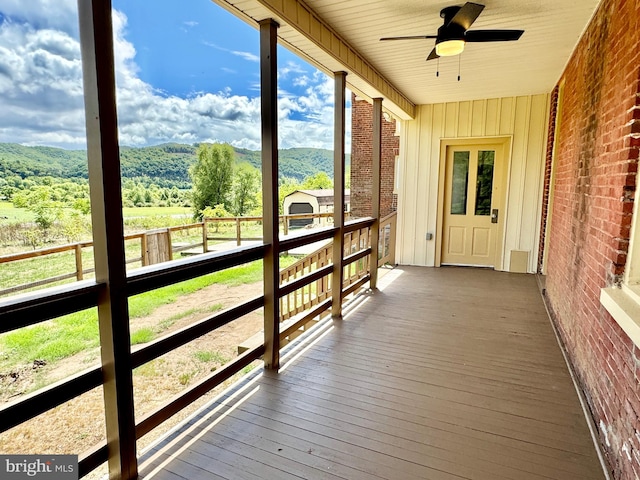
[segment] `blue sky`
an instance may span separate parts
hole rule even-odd
[[[258,31],[208,0],[113,0],[118,108],[121,145],[141,146],[169,142],[189,143],[223,141],[243,148],[260,149],[259,40]],[[77,0],[0,0],[0,141],[71,148],[85,148],[81,67],[77,20]],[[278,49],[280,148],[302,147],[333,148],[333,80],[282,47]]]

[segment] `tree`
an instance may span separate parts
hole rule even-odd
[[[237,216],[243,216],[253,209],[258,203],[257,195],[260,190],[259,186],[260,178],[260,172],[255,168],[248,164],[241,164],[236,170],[233,183],[233,205],[232,212]]]
[[[64,206],[61,202],[52,200],[52,195],[53,189],[49,186],[37,186],[25,191],[21,191],[13,196],[13,205],[19,208],[24,208],[34,213],[35,217],[35,223],[43,230],[47,231],[62,214],[62,209]]]
[[[302,183],[302,188],[308,190],[325,189],[329,189],[333,188],[333,182],[327,173],[321,171],[315,174],[305,178]]]
[[[202,218],[202,212],[206,207],[221,204],[228,210],[232,209],[230,193],[232,188],[235,153],[232,147],[227,144],[201,144],[197,151],[197,161],[189,170],[193,185],[192,194],[192,205],[194,212],[194,218]]]

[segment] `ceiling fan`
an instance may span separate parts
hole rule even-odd
[[[444,20],[443,24],[438,30],[437,35],[428,35],[393,37],[385,37],[380,39],[381,41],[396,40],[427,39],[436,39],[435,46],[426,60],[436,59],[442,56],[451,56],[461,54],[466,42],[483,42],[514,41],[519,39],[525,30],[468,30],[472,24],[478,17],[486,6],[468,1],[462,6],[450,6],[441,10],[440,15]]]

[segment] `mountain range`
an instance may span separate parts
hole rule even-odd
[[[120,147],[122,177],[137,180],[147,184],[153,183],[165,187],[190,188],[191,184],[188,169],[196,160],[197,145],[170,143],[147,147]],[[0,143],[0,179],[15,175],[23,178],[48,176],[61,179],[78,178],[88,178],[86,150],[67,150],[53,147],[27,146],[11,143]],[[333,177],[333,151],[313,148],[294,148],[279,150],[279,175],[301,181],[306,177],[322,171]],[[245,162],[260,169],[261,159],[261,152],[234,147],[238,164]],[[347,164],[351,159],[347,156]]]

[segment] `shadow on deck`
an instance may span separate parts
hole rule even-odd
[[[359,297],[347,310],[344,320],[320,323],[309,337],[284,351],[281,373],[256,371],[143,456],[141,463],[141,478],[150,479],[374,479],[488,479],[533,479],[584,480],[605,478],[577,395],[542,302],[534,276],[503,273],[479,269],[398,267],[380,279],[381,292]]]

